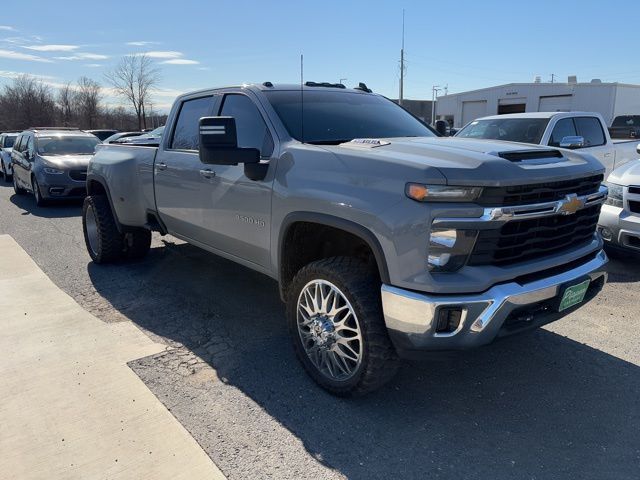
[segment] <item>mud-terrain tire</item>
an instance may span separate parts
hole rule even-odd
[[[334,395],[346,397],[363,395],[379,388],[393,378],[397,371],[400,363],[389,337],[383,317],[379,282],[369,266],[356,258],[346,257],[334,257],[309,263],[296,274],[288,291],[287,306],[287,323],[296,354],[310,376],[322,387]],[[314,309],[318,304],[325,304],[324,308]],[[343,346],[346,341],[350,348]]]
[[[103,195],[92,195],[85,198],[83,205],[82,219],[84,236],[87,249],[93,261],[98,264],[112,263],[120,260],[125,256],[124,239],[124,235],[119,232],[117,225],[107,197]]]

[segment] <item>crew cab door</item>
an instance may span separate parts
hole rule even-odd
[[[579,116],[559,119],[553,127],[548,145],[558,147],[563,138],[567,136],[580,136],[584,138],[584,147],[577,149],[595,156],[606,168],[606,174],[610,173],[613,168],[615,159],[615,151],[611,142],[607,142],[607,137],[603,129],[602,123],[600,119],[594,116]]]
[[[170,233],[197,244],[209,244],[208,233],[212,227],[209,216],[212,205],[210,199],[210,182],[200,173],[209,167],[200,162],[198,152],[199,133],[198,122],[200,118],[211,115],[216,100],[212,94],[198,97],[185,99],[180,107],[173,122],[173,130],[163,133],[169,138],[163,138],[154,163],[154,182],[156,207],[161,219]]]
[[[215,172],[215,177],[210,179],[212,208],[211,219],[214,229],[210,237],[215,248],[246,261],[268,268],[270,264],[270,240],[272,173],[263,180],[250,180],[244,173],[244,164],[236,165],[210,165]],[[251,96],[241,93],[226,93],[219,108],[219,116],[229,116],[235,118],[238,148],[255,148],[260,150],[262,159],[266,160],[271,158],[274,151],[274,137],[267,124],[266,117]]]

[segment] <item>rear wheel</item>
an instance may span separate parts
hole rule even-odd
[[[18,185],[17,175],[16,177],[15,173],[12,177],[13,182],[13,186],[15,194],[20,195],[26,193],[26,190]]]
[[[124,242],[124,236],[118,229],[107,197],[103,195],[86,196],[83,206],[83,228],[86,246],[89,253],[92,259],[95,263],[111,263],[122,259],[125,253]]]
[[[287,319],[296,354],[311,377],[321,386],[333,394],[341,396],[357,396],[375,390],[393,378],[399,365],[396,353],[389,338],[383,318],[380,295],[380,285],[368,266],[355,258],[345,257],[335,257],[310,263],[299,271],[292,283],[287,304]]]

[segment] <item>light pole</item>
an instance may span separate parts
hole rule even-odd
[[[431,104],[432,112],[431,125],[433,126],[435,122],[435,106],[437,98],[437,93],[442,90],[441,89],[439,85],[434,85],[432,88],[432,106]]]
[[[339,80],[339,84],[344,84],[344,82],[345,82],[349,79],[347,78],[340,78]]]

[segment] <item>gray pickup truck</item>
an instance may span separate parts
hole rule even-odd
[[[159,145],[100,145],[89,165],[83,223],[87,248],[94,262],[103,263],[143,257],[150,248],[151,231],[169,234],[277,279],[295,351],[311,378],[334,395],[364,394],[384,384],[396,372],[400,358],[422,357],[425,352],[465,349],[487,344],[498,338],[555,321],[594,297],[605,284],[607,259],[595,227],[608,191],[602,185],[604,167],[592,156],[540,146],[437,137],[432,130],[397,105],[365,87],[347,89],[342,86],[308,82],[305,87],[265,84],[197,91],[177,98]]]

